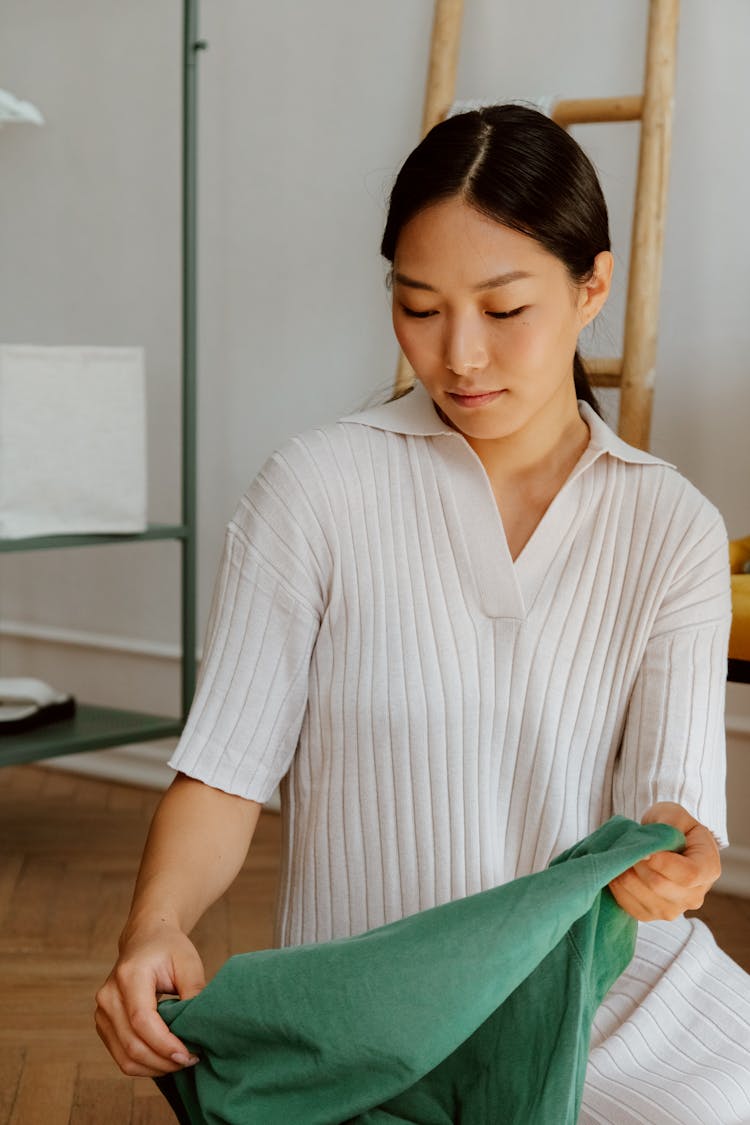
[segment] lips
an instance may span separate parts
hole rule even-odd
[[[453,392],[449,392],[451,398],[458,404],[467,407],[477,407],[493,401],[504,392],[501,390],[491,392],[468,394],[460,394]]]

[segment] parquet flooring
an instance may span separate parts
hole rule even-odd
[[[151,1080],[122,1077],[97,1038],[92,1021],[93,995],[113,964],[117,936],[126,915],[143,843],[159,794],[149,790],[81,778],[36,766],[0,769],[0,1125],[175,1125],[172,1113]],[[231,953],[268,946],[272,939],[272,917],[278,871],[280,824],[278,815],[263,812],[248,860],[232,888],[202,919],[193,935],[210,976]],[[720,944],[750,972],[750,900],[713,894],[700,913],[712,928]]]
[[[160,794],[154,791],[82,778],[34,766],[0,769],[0,1125],[175,1125],[175,1117],[151,1080],[123,1077],[98,1039],[93,1024],[93,996],[114,962],[117,937],[126,915],[145,835]],[[229,892],[206,913],[193,934],[208,971],[212,975],[231,953],[270,946],[279,854],[279,816],[263,812],[248,862]]]

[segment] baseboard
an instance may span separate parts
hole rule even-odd
[[[0,620],[0,639],[7,641],[7,647],[18,650],[16,661],[10,660],[8,674],[24,675],[26,646],[46,655],[47,661],[35,674],[54,683],[65,683],[75,667],[81,686],[78,696],[90,702],[129,707],[137,699],[141,710],[155,714],[170,713],[177,697],[180,650],[176,645],[8,620]],[[48,760],[49,768],[66,769],[85,775],[165,790],[174,774],[166,765],[168,753],[163,747],[142,744]],[[725,892],[750,897],[750,847],[742,845],[728,848],[723,854],[724,870],[720,886]],[[745,745],[750,739],[750,715],[729,712],[725,718],[726,733],[737,755],[735,764],[743,777],[747,778]],[[277,811],[280,807],[278,790],[265,806]],[[112,684],[119,684],[121,698],[111,698]],[[740,791],[734,798],[736,806],[744,800]],[[77,680],[70,679],[71,689],[75,691]]]
[[[175,775],[166,763],[171,750],[145,743],[135,745],[50,759],[38,764],[46,768],[61,770],[101,779],[160,790],[166,789]],[[750,847],[731,846],[722,851],[722,876],[715,886],[717,892],[750,898]],[[279,793],[277,789],[264,807],[275,812],[281,811]]]
[[[750,898],[750,848],[741,846],[730,846],[722,852],[722,875],[715,885],[715,890],[720,893],[730,894]]]
[[[750,738],[750,717],[743,715],[734,715],[728,713],[725,718],[725,727],[727,735],[746,739]]]
[[[171,751],[148,743],[133,745],[48,759],[37,764],[46,768],[72,772],[80,775],[147,788],[165,790],[174,778],[174,771],[166,764]],[[281,811],[278,789],[265,804],[263,808],[276,812]]]
[[[35,623],[0,620],[0,637],[49,645],[62,646],[117,653],[122,653],[177,662],[181,659],[181,650],[178,645],[66,628],[39,625]],[[202,659],[200,649],[197,653],[197,660]]]
[[[166,789],[175,775],[166,763],[171,751],[145,743],[132,746],[72,755],[48,760],[39,764],[47,768],[71,772],[101,779],[161,790]],[[717,892],[750,898],[750,848],[741,846],[730,846],[722,852],[722,876],[715,886]],[[277,789],[264,807],[275,812],[280,812],[279,794]]]
[[[148,788],[166,790],[174,777],[174,771],[166,765],[171,750],[146,743],[68,755],[47,759],[40,763],[43,767]]]

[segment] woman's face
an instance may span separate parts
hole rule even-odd
[[[580,330],[601,308],[609,291],[612,257],[607,251],[599,255],[593,283],[575,287],[563,263],[531,238],[486,217],[457,197],[430,206],[406,223],[398,239],[393,272],[393,325],[402,349],[419,379],[449,422],[468,437],[490,439],[512,436],[535,419],[577,410],[573,379],[573,358]]]

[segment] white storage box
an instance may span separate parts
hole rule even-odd
[[[147,525],[147,503],[144,353],[139,347],[76,347],[0,346],[0,538],[19,538],[39,535],[144,531]]]

